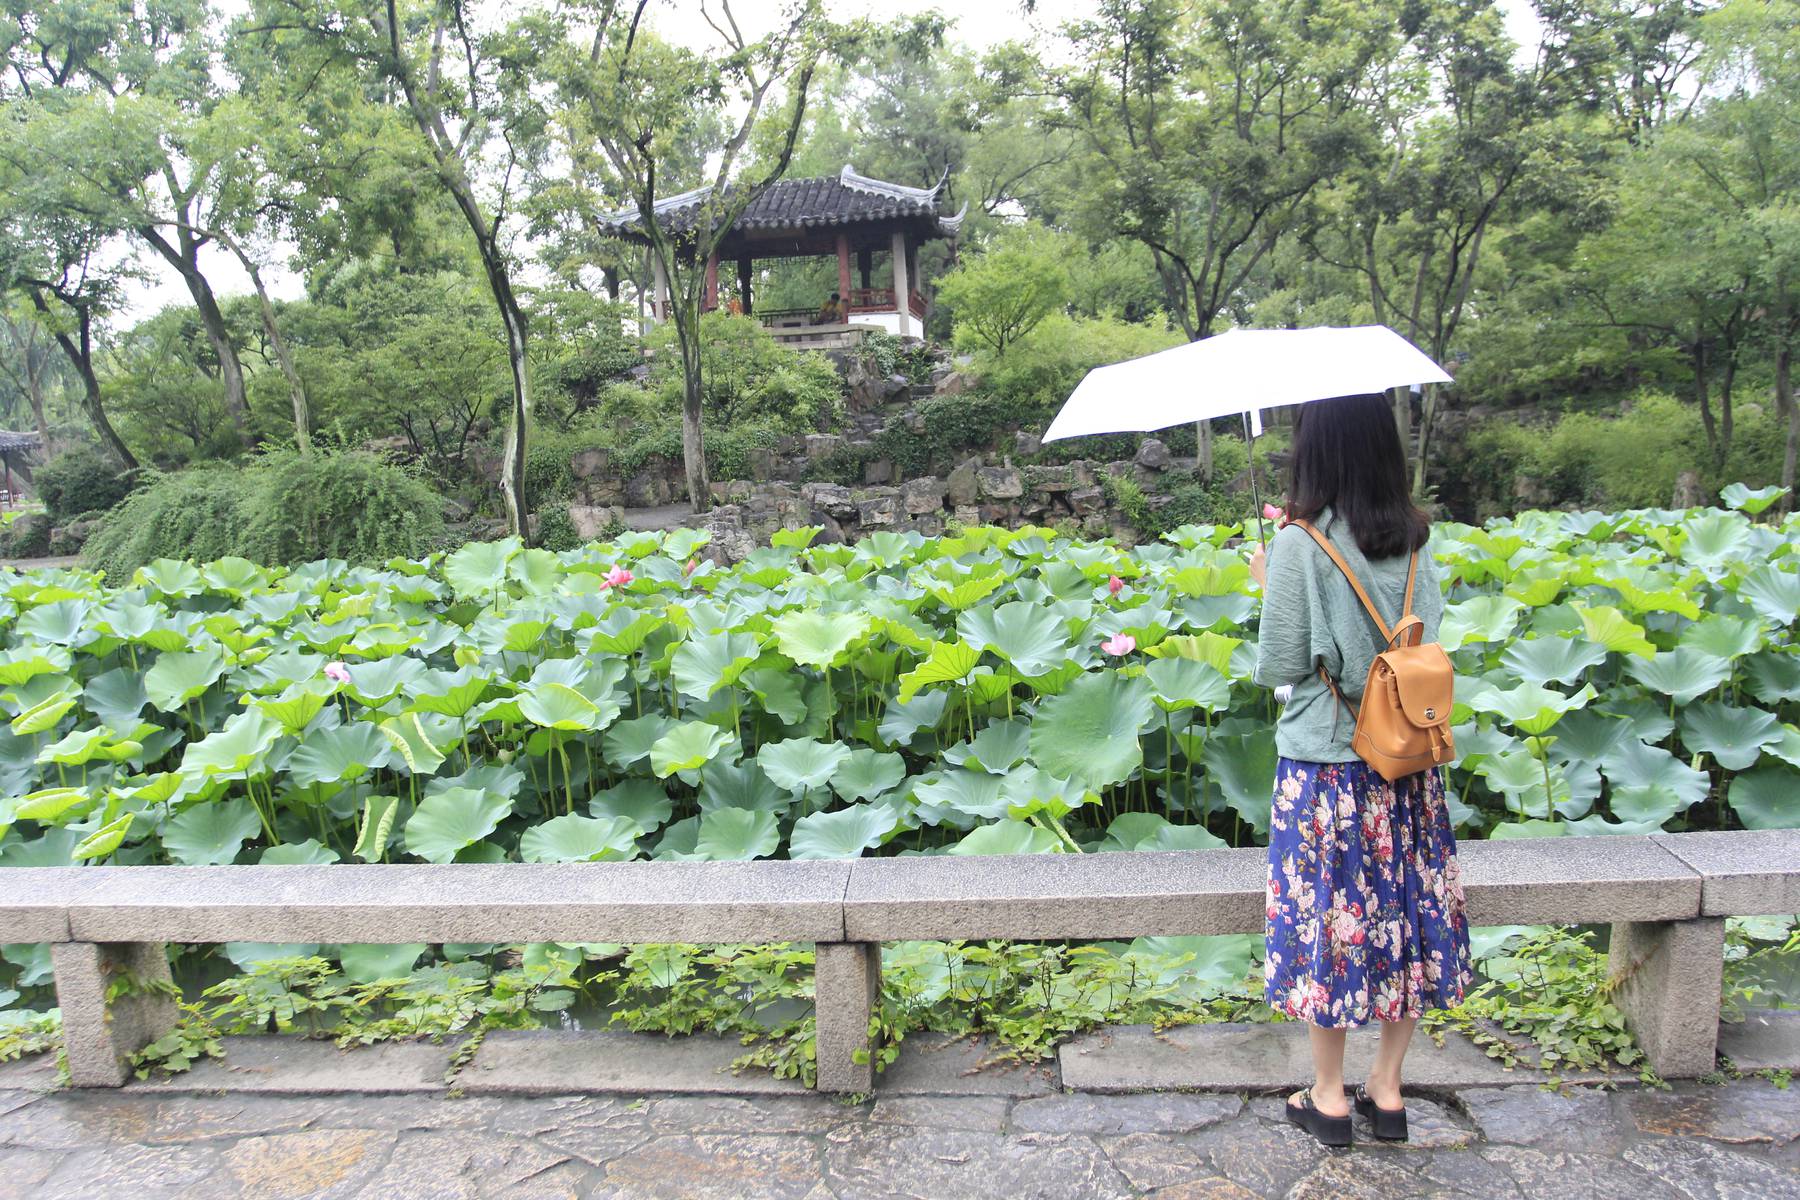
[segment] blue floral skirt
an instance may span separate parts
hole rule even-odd
[[[1277,767],[1270,829],[1265,970],[1267,1002],[1290,1017],[1322,1027],[1340,1028],[1420,1016],[1426,1009],[1455,1007],[1472,979],[1467,921],[1442,773],[1435,769],[1389,783],[1365,763],[1322,764],[1281,759]]]

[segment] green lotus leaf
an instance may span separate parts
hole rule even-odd
[[[666,626],[669,622],[665,616],[615,605],[591,631],[591,645],[593,649],[620,655],[634,654],[641,649],[650,635]]]
[[[946,610],[958,612],[977,604],[1005,584],[1006,577],[998,573],[972,577],[955,584],[943,583],[927,584],[927,589]]]
[[[1447,653],[1465,645],[1503,641],[1510,637],[1525,606],[1516,600],[1506,596],[1480,595],[1466,601],[1446,606],[1440,624],[1439,641]]]
[[[459,718],[467,715],[485,697],[491,681],[469,666],[456,671],[428,670],[411,680],[406,689],[407,711],[435,713]]]
[[[1633,737],[1652,744],[1664,741],[1674,731],[1675,723],[1666,703],[1653,696],[1623,696],[1610,692],[1602,700],[1603,712],[1624,722]]]
[[[224,658],[218,650],[210,648],[202,651],[162,653],[145,674],[144,687],[150,702],[158,709],[166,712],[179,710],[190,700],[204,692],[223,675],[225,668]]]
[[[1678,797],[1684,809],[1704,799],[1710,786],[1707,776],[1665,750],[1631,738],[1620,743],[1600,764],[1614,792],[1627,788],[1664,787]]]
[[[972,770],[1003,775],[1025,760],[1029,754],[1030,724],[1024,720],[992,721],[980,730],[972,742],[951,747],[945,750],[942,756],[945,763],[952,766],[965,766]]]
[[[1165,639],[1154,648],[1153,653],[1161,658],[1174,657],[1205,663],[1228,679],[1242,678],[1234,672],[1234,661],[1237,651],[1245,644],[1243,640],[1208,631],[1197,635],[1177,635]]]
[[[903,757],[896,753],[884,753],[865,746],[850,751],[830,777],[830,786],[834,793],[845,801],[869,800],[884,795],[900,784],[906,778],[906,766]]]
[[[558,683],[538,685],[519,699],[520,713],[532,723],[541,727],[565,731],[585,731],[599,728],[608,717],[604,709],[574,688]],[[612,715],[616,717],[618,709],[613,705]]]
[[[1788,489],[1774,485],[1752,489],[1741,483],[1732,483],[1720,491],[1721,500],[1730,508],[1753,516],[1762,513],[1778,502]]]
[[[79,695],[72,691],[59,691],[34,704],[20,713],[10,724],[11,731],[15,736],[26,737],[46,732],[56,727],[61,720],[76,704]]]
[[[296,843],[287,843],[266,848],[259,860],[259,865],[324,865],[340,862],[340,856],[335,850],[323,845],[314,838]]]
[[[1018,821],[1040,813],[1058,821],[1086,803],[1099,803],[1100,797],[1080,784],[1054,777],[1040,768],[1028,766],[1007,774],[1002,781],[1001,796],[1006,803],[1008,816]]]
[[[1686,537],[1680,551],[1681,557],[1705,567],[1717,567],[1740,559],[1749,540],[1750,529],[1742,517],[1715,512],[1690,518],[1683,525]]]
[[[148,700],[143,684],[142,674],[121,668],[105,672],[89,680],[82,692],[81,701],[86,709],[104,722],[117,728],[129,728],[135,725]]]
[[[1203,662],[1181,657],[1155,659],[1145,668],[1144,675],[1151,687],[1152,697],[1158,706],[1168,712],[1197,708],[1210,712],[1216,712],[1230,705],[1231,682],[1215,668]]]
[[[1262,835],[1268,828],[1277,757],[1272,729],[1259,729],[1248,733],[1231,734],[1215,733],[1206,740],[1200,757],[1209,785],[1217,790],[1226,805],[1235,811],[1243,821]]]
[[[1596,813],[1580,819],[1558,823],[1569,834],[1577,836],[1642,836],[1659,832],[1660,824],[1654,821],[1610,821],[1602,815]]]
[[[1500,823],[1492,828],[1487,835],[1491,840],[1502,840],[1570,836],[1573,832],[1573,821],[1551,821],[1543,819],[1529,819],[1521,821]]]
[[[879,846],[898,826],[898,816],[891,810],[882,805],[856,804],[840,810],[810,814],[796,820],[789,842],[789,856],[794,859],[860,858],[864,851]]]
[[[1767,764],[1735,776],[1729,788],[1728,799],[1733,811],[1746,829],[1775,829],[1800,828],[1800,773],[1786,765]]]
[[[497,592],[506,580],[508,562],[523,546],[518,538],[511,537],[494,542],[471,542],[443,559],[440,570],[444,579],[453,589],[459,598],[489,596]]]
[[[177,863],[184,865],[219,865],[233,862],[246,841],[257,836],[263,830],[256,811],[247,799],[237,798],[231,800],[204,802],[188,807],[167,822],[160,833],[163,847]]]
[[[702,813],[721,808],[738,808],[784,814],[795,804],[793,795],[771,782],[755,760],[745,760],[738,763],[719,763],[708,766],[701,783],[698,801]]]
[[[1135,849],[1146,851],[1173,851],[1224,848],[1228,843],[1211,833],[1202,825],[1177,825],[1169,824],[1158,830],[1149,838],[1139,842]]]
[[[1715,702],[1705,702],[1687,706],[1681,711],[1679,721],[1683,743],[1689,750],[1711,754],[1721,767],[1734,771],[1743,770],[1756,762],[1764,747],[1781,737],[1781,724],[1774,715],[1758,708],[1737,707]]]
[[[365,862],[385,861],[399,807],[399,798],[387,796],[370,796],[364,802],[359,821],[353,853]]]
[[[1688,806],[1672,788],[1661,782],[1647,785],[1615,787],[1609,795],[1608,807],[1612,815],[1622,822],[1633,824],[1647,824],[1657,828]]]
[[[698,770],[731,748],[738,747],[738,739],[719,727],[703,721],[690,721],[677,724],[653,743],[649,757],[653,773],[659,778],[665,778],[680,771]]]
[[[1185,597],[1195,598],[1227,596],[1244,592],[1250,584],[1248,565],[1238,555],[1220,551],[1212,561],[1180,569],[1167,577],[1166,582],[1172,590]]]
[[[1738,596],[1749,603],[1760,616],[1773,623],[1784,626],[1792,625],[1800,614],[1800,573],[1783,570],[1771,564],[1762,564],[1740,579],[1737,589]]]
[[[853,612],[824,613],[815,609],[789,611],[774,622],[772,629],[779,651],[797,664],[825,669],[839,665],[849,648],[869,631],[871,621],[865,614]]]
[[[165,595],[179,597],[193,595],[202,589],[203,581],[199,570],[189,563],[165,558],[159,558],[138,569],[133,578],[135,582],[146,585]]]
[[[420,714],[412,713],[382,721],[377,728],[392,748],[390,766],[402,761],[413,775],[433,774],[445,759],[444,753],[434,741]]]
[[[13,801],[10,816],[11,820],[29,820],[45,823],[58,823],[62,817],[91,803],[94,797],[88,790],[76,787],[56,787],[32,792]]]
[[[841,743],[823,743],[813,738],[797,738],[764,745],[756,757],[757,764],[775,785],[797,795],[826,785],[841,766],[850,759],[851,750]]]
[[[297,682],[277,696],[254,701],[254,706],[281,725],[287,734],[297,735],[306,728],[325,706],[330,689],[311,679]]]
[[[971,676],[980,660],[980,652],[964,643],[934,642],[925,660],[899,680],[898,700],[903,703],[912,701],[920,690],[933,684],[963,682]]]
[[[1058,838],[1050,831],[1025,822],[1009,820],[979,827],[948,849],[947,853],[955,855],[999,855],[1061,852],[1064,848]]]
[[[1750,657],[1743,665],[1749,692],[1765,704],[1775,705],[1800,698],[1800,655],[1773,651],[1768,651]]]
[[[38,606],[19,616],[15,629],[32,642],[68,647],[77,647],[93,639],[94,634],[88,626],[88,617],[93,608],[93,601],[84,598],[63,600]]]
[[[682,694],[699,699],[709,699],[719,688],[735,684],[762,651],[759,641],[749,634],[721,632],[694,636],[677,647],[672,660],[671,676]]]
[[[387,980],[405,979],[411,975],[419,959],[429,948],[425,943],[407,944],[347,944],[336,947],[333,957],[337,959],[346,978],[356,983],[371,984]]]
[[[1537,736],[1548,732],[1566,713],[1583,708],[1596,694],[1591,686],[1585,686],[1575,694],[1569,695],[1529,683],[1507,690],[1494,690],[1472,697],[1469,702],[1474,711],[1495,714],[1526,735]]]
[[[1648,658],[1656,654],[1656,647],[1647,639],[1643,627],[1631,621],[1615,608],[1605,606],[1595,607],[1577,606],[1576,610],[1588,640],[1608,651]]]
[[[673,811],[673,803],[664,786],[651,780],[631,779],[609,788],[596,792],[588,803],[588,813],[597,819],[618,818],[630,821],[645,831],[655,831],[669,821]],[[709,785],[721,772],[733,769],[728,766],[715,766],[708,780]]]
[[[136,757],[143,751],[142,743],[128,738],[121,738],[108,726],[99,726],[91,729],[72,731],[59,740],[44,747],[38,754],[38,762],[80,765],[98,759],[116,762]],[[158,727],[145,726],[153,730]]]
[[[1791,765],[1800,767],[1800,730],[1791,725],[1783,724],[1778,734],[1765,748],[1767,753]]]
[[[806,679],[802,674],[768,668],[745,670],[739,681],[756,699],[765,712],[776,717],[782,724],[790,727],[801,725],[807,721],[809,713],[803,694],[802,686]]]
[[[949,694],[945,692],[929,692],[905,701],[896,700],[890,701],[877,728],[877,734],[885,744],[897,746],[908,746],[922,731],[934,728],[942,719],[948,706]]]
[[[0,652],[0,686],[17,688],[37,676],[47,674],[60,674],[67,671],[71,664],[71,656],[66,649],[59,647],[21,647]]]
[[[1652,658],[1629,660],[1625,669],[1635,679],[1659,694],[1670,697],[1679,705],[1684,705],[1719,686],[1730,676],[1730,663],[1717,655],[1689,646],[1684,646],[1672,651],[1659,653]]]
[[[446,789],[423,799],[407,822],[404,831],[405,845],[408,852],[427,861],[440,864],[455,861],[460,852],[487,837],[512,810],[512,802],[505,797],[460,787]]]
[[[969,770],[951,770],[923,777],[913,790],[921,820],[928,824],[941,824],[951,812],[976,820],[992,820],[1006,816],[1008,802],[1002,794],[1003,777]],[[967,821],[953,822],[966,827]]]
[[[566,815],[557,817],[527,829],[521,837],[519,851],[522,860],[532,862],[620,861],[637,857],[636,840],[644,831],[634,820],[615,816],[600,818]]]
[[[608,762],[622,769],[628,769],[643,761],[647,760],[656,741],[674,727],[676,721],[659,713],[654,713],[616,722],[606,730],[603,739],[604,752]]]
[[[992,651],[1011,664],[1016,671],[1028,676],[1045,675],[1061,666],[1070,653],[1069,637],[1062,622],[1040,605],[1018,600],[995,607],[982,607],[962,612],[957,619],[957,630],[963,642],[974,647]]]
[[[1502,657],[1502,665],[1528,683],[1541,685],[1551,682],[1570,683],[1578,679],[1590,668],[1605,662],[1608,648],[1593,641],[1555,636],[1516,638],[1508,646]]]
[[[1763,634],[1757,623],[1740,618],[1714,615],[1706,617],[1684,629],[1679,638],[1679,645],[1694,648],[1730,661],[1747,655],[1758,649],[1763,642]]]
[[[257,709],[251,709],[239,713],[228,719],[221,730],[187,746],[180,769],[185,775],[238,777],[260,772],[265,763],[265,757],[282,733],[281,725]]]
[[[375,726],[361,721],[344,726],[315,730],[307,734],[288,759],[287,768],[293,781],[303,786],[357,779],[371,770],[389,764],[392,745]]]
[[[382,705],[397,695],[416,686],[427,670],[419,660],[404,655],[350,665],[348,669],[350,680],[346,690],[362,703],[372,706]]]
[[[1139,734],[1149,721],[1154,708],[1149,685],[1141,678],[1128,678],[1114,670],[1086,675],[1072,683],[1063,694],[1045,699],[1032,719],[1030,743],[1035,764],[1057,778],[1071,780],[1096,790],[1124,781],[1143,763]]]
[[[249,972],[260,964],[300,958],[309,958],[317,955],[322,947],[318,944],[244,942],[223,943],[221,950],[240,972]]]
[[[134,822],[135,814],[126,812],[83,838],[71,852],[71,857],[76,860],[102,859],[114,853],[123,843]]]
[[[781,841],[775,814],[763,811],[729,808],[723,808],[701,815],[694,851],[700,858],[710,861],[738,861],[767,857],[775,853]]]

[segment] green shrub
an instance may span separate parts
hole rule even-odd
[[[819,431],[840,424],[844,413],[844,382],[822,354],[797,352],[775,341],[754,319],[716,311],[704,315],[701,322],[702,412],[710,428],[727,428],[741,424],[764,424],[791,433]],[[686,382],[672,325],[666,325],[653,336],[652,386],[663,413],[680,414]]]
[[[53,523],[61,523],[84,514],[110,509],[129,494],[132,485],[117,463],[93,448],[79,447],[54,456],[37,469],[34,476],[35,486]]]
[[[560,552],[573,549],[581,544],[581,540],[570,518],[567,506],[561,503],[545,503],[538,507],[538,544],[545,550]]]
[[[419,557],[433,549],[444,535],[440,497],[411,472],[364,453],[316,454],[309,458],[282,451],[242,467],[208,466],[156,477],[109,514],[84,549],[87,560],[114,581],[127,580],[137,568],[160,557],[204,561],[235,554],[263,564],[288,564],[328,557],[375,564],[396,556]]]

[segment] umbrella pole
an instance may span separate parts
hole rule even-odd
[[[1252,493],[1253,515],[1261,542],[1266,552],[1267,541],[1257,479],[1254,448],[1255,438],[1254,428],[1247,412],[1243,416],[1248,448],[1249,475]]]

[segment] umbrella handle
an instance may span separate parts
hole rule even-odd
[[[1254,428],[1249,419],[1249,413],[1243,414],[1248,447],[1248,469],[1252,493],[1253,515],[1259,537],[1266,554],[1267,540],[1256,474],[1254,453],[1255,435]]]

